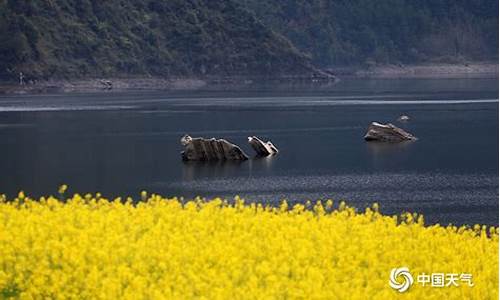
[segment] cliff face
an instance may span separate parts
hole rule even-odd
[[[157,76],[279,76],[315,72],[308,58],[300,52],[285,38],[269,29],[250,13],[231,1],[217,0],[199,0],[143,1],[121,0],[94,1],[86,0],[63,0],[59,1],[35,0],[18,1],[14,0],[0,0],[0,76],[5,79],[14,77],[21,71],[33,78],[68,78],[106,76],[148,75]]]

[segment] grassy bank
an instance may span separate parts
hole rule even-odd
[[[258,204],[247,204],[236,198],[234,205],[220,199],[207,201],[197,200],[186,202],[143,193],[141,202],[134,205],[131,199],[105,199],[98,195],[74,196],[64,201],[51,197],[32,200],[21,194],[15,199],[0,198],[0,297],[100,299],[344,299],[443,299],[498,299],[498,228],[425,226],[422,216],[407,214],[392,217],[379,214],[377,204],[360,213],[342,203],[338,204],[328,201],[289,207],[285,202],[279,207],[264,207]],[[417,273],[471,274],[474,287],[459,279],[458,286],[434,287],[417,283]],[[407,292],[401,294],[388,285],[391,268],[407,266],[415,278],[415,282]]]

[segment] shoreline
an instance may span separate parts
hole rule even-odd
[[[336,83],[340,78],[326,73],[321,75],[300,76],[292,75],[277,77],[256,77],[234,76],[198,78],[183,77],[175,78],[147,77],[105,78],[69,79],[54,79],[39,81],[34,83],[30,82],[23,85],[20,85],[14,82],[0,82],[0,95],[5,94],[32,94],[55,93],[87,92],[128,91],[138,90],[157,91],[192,91],[205,88],[216,87],[226,88],[229,87],[243,87],[261,83],[294,83],[298,84],[309,83]]]
[[[35,83],[29,82],[22,86],[14,82],[0,82],[0,94],[33,94],[56,93],[91,92],[146,90],[168,90],[172,91],[191,90],[197,90],[210,87],[229,87],[248,86],[265,82],[271,82],[297,84],[310,83],[322,83],[326,82],[333,83],[345,79],[463,79],[471,79],[475,78],[488,79],[499,78],[499,62],[470,62],[472,63],[450,64],[387,65],[372,66],[367,68],[359,67],[342,67],[325,69],[328,74],[336,74],[330,77],[286,76],[276,78],[235,76],[231,77],[207,78],[171,78],[149,77],[105,78],[71,79],[53,79],[41,81]]]
[[[469,62],[471,63],[448,64],[443,63],[404,65],[378,65],[365,68],[358,67],[332,68],[329,70],[341,78],[351,79],[355,78],[360,79],[446,79],[489,78],[499,78],[499,66],[498,62]]]
[[[123,91],[132,90],[195,90],[206,86],[207,82],[203,80],[189,78],[175,79],[155,78],[138,77],[134,78],[95,78],[68,80],[70,79],[40,81],[35,83],[29,83],[22,86],[17,84],[9,83],[0,83],[0,94],[33,94],[56,93],[89,92]]]

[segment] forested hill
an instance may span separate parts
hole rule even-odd
[[[255,13],[268,26],[288,37],[295,46],[312,57],[314,64],[322,66],[357,65],[371,64],[436,62],[455,63],[470,60],[498,60],[498,0],[280,0],[238,0],[244,6]]]
[[[163,76],[218,76],[239,75],[248,76],[261,75],[278,76],[310,73],[313,71],[308,58],[294,47],[288,40],[265,26],[251,13],[241,8],[238,3],[224,0],[152,0],[148,1],[118,0],[95,1],[87,0],[0,0],[0,77],[13,78],[21,71],[31,77],[48,78],[142,75]]]
[[[447,62],[498,59],[498,0],[268,0],[105,0],[0,0],[0,80],[12,79],[22,72],[33,78],[63,78],[140,76],[183,77],[272,76],[276,77],[319,74],[318,69],[335,66],[364,65],[392,63]]]

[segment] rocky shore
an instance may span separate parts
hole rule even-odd
[[[0,84],[0,94],[20,94],[60,92],[95,92],[112,90],[116,91],[133,90],[194,90],[207,85],[206,81],[198,79],[174,79],[152,78],[105,78],[97,78],[93,79],[63,80],[52,80],[33,82],[27,82],[23,85],[12,83]]]
[[[41,80],[37,81],[25,80],[22,85],[15,81],[0,83],[0,94],[24,94],[72,92],[92,92],[107,91],[111,90],[115,91],[138,90],[194,90],[206,87],[243,86],[261,82],[283,83],[284,82],[294,84],[322,82],[333,83],[339,80],[338,77],[328,72],[319,71],[301,76],[297,75],[285,75],[277,77],[254,77],[237,76],[194,78],[171,78],[149,77],[110,78],[70,79],[61,79]]]
[[[24,94],[72,92],[87,92],[139,90],[194,90],[214,86],[237,86],[254,84],[260,81],[296,83],[335,82],[344,78],[373,79],[400,79],[423,78],[435,79],[458,78],[499,78],[499,67],[498,62],[476,62],[474,63],[450,64],[400,65],[385,65],[366,67],[348,67],[330,68],[321,73],[304,76],[284,76],[277,78],[250,78],[238,76],[232,77],[208,78],[171,78],[145,77],[123,78],[99,78],[71,80],[67,79],[36,81],[37,82],[27,81],[22,85],[15,81],[0,83],[0,94]]]
[[[499,78],[499,68],[498,62],[470,62],[472,63],[449,64],[442,63],[413,65],[376,65],[368,67],[356,67],[334,68],[329,70],[341,78],[370,78],[383,79],[414,78],[434,78],[438,79],[455,78]]]

